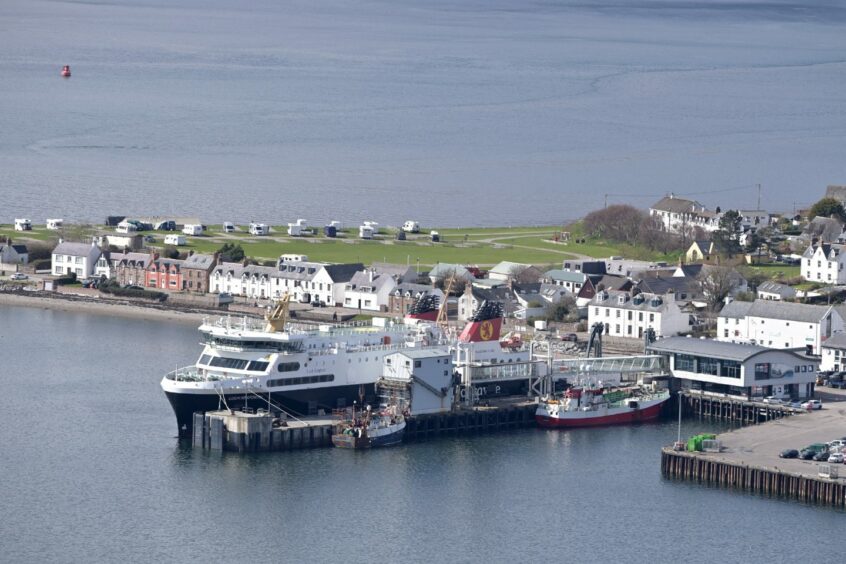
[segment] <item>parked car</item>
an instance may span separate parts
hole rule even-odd
[[[822,451],[824,452],[820,452],[813,456],[813,460],[815,461],[822,462],[828,461],[830,454],[826,451]]]
[[[838,452],[830,454],[827,461],[830,463],[843,463],[844,461],[844,456],[841,452]]]
[[[326,305],[326,303],[324,301],[315,299],[315,300],[311,302],[311,305],[314,307],[325,307]]]
[[[779,457],[782,458],[788,458],[790,459],[799,457],[799,451],[795,449],[785,449],[779,453]]]
[[[28,275],[25,274],[20,272],[13,273],[10,277],[11,280],[24,280],[28,279]]]
[[[805,449],[803,449],[799,454],[799,458],[803,460],[811,460],[818,453],[813,450]]]
[[[781,404],[783,403],[781,399],[774,396],[768,396],[763,399],[764,404],[765,403],[776,404]]]
[[[576,342],[578,341],[578,337],[576,333],[565,333],[560,335],[560,339],[561,341],[570,342]]]
[[[811,399],[813,400],[809,400],[802,404],[802,407],[809,410],[817,410],[822,409],[822,405],[821,401],[816,399]]]
[[[798,401],[793,401],[789,403],[789,407],[797,409],[802,409],[803,407],[803,403]]]

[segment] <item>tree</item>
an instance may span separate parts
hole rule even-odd
[[[720,266],[712,266],[702,269],[697,279],[697,284],[701,293],[705,299],[708,310],[712,313],[716,313],[721,309],[726,297],[729,296],[735,285],[735,276],[732,268]]]
[[[176,247],[168,246],[163,249],[162,255],[169,259],[179,259],[180,255],[179,251]]]
[[[833,216],[846,223],[846,211],[842,203],[835,199],[828,197],[824,197],[813,205],[810,210],[810,218],[812,219],[816,217],[824,217],[828,218]]]
[[[712,239],[718,251],[732,257],[741,251],[739,240],[742,219],[739,213],[735,210],[729,210],[722,215],[719,222],[719,229],[714,232]]]
[[[578,309],[574,297],[566,296],[556,303],[552,303],[547,306],[545,312],[545,316],[548,321],[578,321]]]
[[[605,238],[612,241],[633,244],[637,243],[642,225],[648,221],[648,214],[630,205],[613,205],[606,208],[590,212],[583,220],[584,229],[588,235]]]
[[[518,265],[514,265],[509,272],[509,278],[514,282],[518,284],[526,284],[539,282],[541,274],[538,270],[530,266]]]
[[[245,256],[245,254],[242,248],[239,244],[231,243],[225,243],[219,250],[221,260],[228,262],[239,262],[243,260]]]

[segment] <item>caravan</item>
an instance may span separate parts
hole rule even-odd
[[[182,232],[187,235],[196,236],[202,235],[204,230],[202,225],[196,224],[187,224],[183,227]]]
[[[32,224],[30,219],[16,218],[14,225],[14,231],[32,231]]]
[[[183,246],[186,245],[186,239],[183,235],[175,234],[169,234],[164,237],[164,241],[165,245]]]
[[[49,230],[60,230],[63,226],[63,219],[46,219],[46,228]]]

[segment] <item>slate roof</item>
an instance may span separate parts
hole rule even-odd
[[[589,306],[595,306],[610,307],[629,310],[658,312],[666,309],[669,304],[673,302],[665,297],[642,293],[635,297],[643,297],[643,301],[636,303],[629,293],[624,291],[609,291],[605,300],[596,299],[600,296],[599,292]],[[619,302],[620,295],[628,297],[624,303]],[[661,302],[653,306],[653,301],[657,298]]]
[[[115,267],[119,266],[138,267],[146,269],[149,265],[153,257],[149,253],[129,252],[110,252],[108,255],[108,259],[111,265]]]
[[[843,231],[843,223],[836,219],[818,216],[812,219],[809,223],[804,232],[809,235],[818,237],[824,241],[831,241],[836,240]]]
[[[529,264],[519,263],[508,261],[502,261],[489,270],[489,273],[492,273],[510,276],[513,272],[517,271],[518,272],[533,266]]]
[[[735,301],[725,306],[720,313],[720,317],[744,317],[748,316],[810,323],[818,323],[832,306],[804,304],[770,300],[757,299],[753,302],[741,302]],[[745,314],[740,313],[746,308]]]
[[[548,279],[556,281],[576,283],[584,283],[586,278],[586,274],[579,272],[567,271],[559,269],[554,269],[546,272],[544,275]]]
[[[19,254],[27,254],[28,252],[26,245],[14,244],[10,246]]]
[[[702,205],[695,201],[674,197],[666,196],[651,206],[652,209],[676,213],[682,213],[700,211],[704,208]]]
[[[323,265],[325,268],[333,283],[346,282],[350,281],[354,274],[359,271],[363,270],[364,266],[363,263],[350,263],[346,264],[335,264]]]
[[[700,339],[684,337],[668,337],[656,341],[649,345],[649,351],[662,353],[676,353],[743,362],[756,355],[772,350],[761,346],[718,341],[709,339]]]
[[[52,252],[54,254],[74,256],[87,257],[90,255],[92,248],[97,248],[89,244],[85,243],[67,242],[62,242],[55,247]],[[99,254],[99,249],[97,249],[97,250]]]
[[[796,290],[789,286],[771,281],[766,281],[758,285],[757,290],[759,292],[772,293],[777,294],[783,298],[796,298]]]
[[[831,348],[835,349],[846,350],[846,333],[834,333],[827,339],[821,344],[822,348]]]
[[[419,293],[431,292],[434,289],[430,286],[425,284],[409,283],[399,283],[392,291],[393,294],[404,293],[408,292],[412,295]]]
[[[216,260],[215,255],[201,254],[196,253],[189,256],[184,263],[184,268],[188,269],[205,270],[203,271],[210,269]]]

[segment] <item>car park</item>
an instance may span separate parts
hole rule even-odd
[[[795,449],[785,449],[779,453],[779,457],[781,458],[785,458],[789,459],[793,458],[797,458],[799,457],[799,453],[800,452]]]

